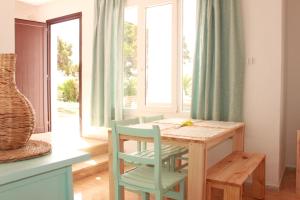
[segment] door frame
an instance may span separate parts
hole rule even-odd
[[[79,13],[75,13],[52,19],[46,21],[47,27],[47,49],[48,47],[47,53],[48,51],[47,60],[47,74],[48,80],[47,78],[48,98],[48,106],[49,112],[48,116],[49,120],[48,129],[50,131],[52,131],[51,102],[51,25],[69,21],[71,20],[78,19],[79,21],[79,73],[79,114],[80,136],[82,136],[82,12],[77,12]]]

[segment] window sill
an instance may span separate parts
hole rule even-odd
[[[142,116],[153,115],[163,114],[164,116],[168,118],[175,117],[180,117],[189,118],[190,116],[190,111],[174,112],[166,111],[160,110],[162,111],[157,111],[160,109],[157,109],[153,111],[152,110],[140,111],[136,109],[123,109],[123,115],[125,119]]]

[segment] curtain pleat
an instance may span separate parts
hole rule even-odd
[[[192,99],[191,114],[192,118],[207,120],[238,121],[242,121],[243,117],[243,98],[244,76],[245,59],[244,54],[243,31],[242,32],[241,21],[240,0],[199,0],[197,6],[197,26],[195,55],[194,66]]]
[[[91,117],[93,126],[101,126],[110,127],[111,121],[116,119],[117,120],[122,119],[122,79],[123,75],[122,60],[123,28],[124,0],[95,0],[94,38],[93,55],[93,72],[92,76]]]

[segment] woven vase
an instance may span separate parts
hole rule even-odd
[[[15,78],[15,74],[16,54],[0,54],[0,150],[11,150],[20,148],[25,146],[34,130],[35,122],[34,117],[34,113],[31,105],[27,98],[23,95],[19,91],[16,86]]]

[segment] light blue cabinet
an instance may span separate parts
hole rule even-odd
[[[90,157],[87,153],[81,152],[52,152],[50,155],[30,160],[7,164],[0,164],[0,200],[73,200],[72,170],[72,164],[80,162],[89,159]]]

